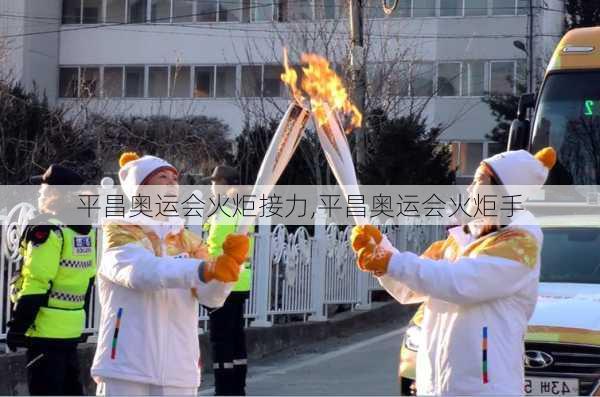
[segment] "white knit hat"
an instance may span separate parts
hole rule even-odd
[[[126,196],[131,200],[138,192],[139,187],[144,181],[148,177],[155,172],[161,169],[170,169],[177,174],[177,169],[172,165],[163,159],[153,156],[146,155],[141,157],[134,152],[127,152],[122,154],[119,160],[120,169],[118,174],[121,186]]]
[[[534,155],[525,150],[509,151],[498,154],[483,161],[486,164],[491,168],[503,185],[518,185],[541,186],[544,184],[548,176],[549,171],[554,165],[556,161],[556,153],[552,147],[546,147],[538,152]]]

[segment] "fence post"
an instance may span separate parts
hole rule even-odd
[[[5,296],[8,297],[8,294],[5,294],[4,287],[4,280],[5,272],[7,271],[6,266],[4,251],[4,246],[6,238],[4,234],[6,230],[6,215],[0,215],[0,299],[5,300]],[[0,303],[0,336],[5,336],[5,334],[1,331],[5,324],[4,313],[4,308],[1,301]],[[5,353],[9,352],[8,346],[5,346]],[[4,304],[9,305],[8,299],[7,297]],[[8,274],[7,277],[11,277]]]
[[[270,292],[269,283],[270,285],[271,271],[271,218],[267,217],[258,217],[258,233],[255,240],[256,248],[256,255],[254,259],[254,266],[256,285],[256,316],[249,326],[253,327],[269,327],[273,325],[268,319],[269,302]]]
[[[326,259],[328,252],[328,237],[326,231],[326,214],[322,209],[318,209],[315,214],[315,223],[314,234],[312,242],[311,259],[311,307],[313,314],[308,318],[312,321],[326,321],[327,317],[324,305],[325,294]]]

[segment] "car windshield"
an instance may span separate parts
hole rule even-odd
[[[543,244],[540,281],[545,282],[580,283],[600,283],[600,228],[543,228],[544,238]]]
[[[546,146],[552,145],[558,153],[558,162],[550,174],[547,184],[576,185],[600,185],[600,88],[600,71],[588,72],[576,72],[558,73],[549,75],[544,83],[535,117],[532,148],[534,152]]]

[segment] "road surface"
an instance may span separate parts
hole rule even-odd
[[[247,390],[247,395],[398,395],[399,389],[397,382],[397,368],[398,352],[404,330],[401,323],[393,323],[383,327],[344,338],[336,338],[309,345],[262,360],[250,362]],[[205,375],[199,395],[214,395],[212,376]]]

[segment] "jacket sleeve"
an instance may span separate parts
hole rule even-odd
[[[514,294],[539,276],[535,268],[539,249],[537,241],[530,235],[522,235],[496,241],[491,244],[487,244],[469,257],[464,257],[452,262],[444,259],[434,260],[419,257],[411,252],[395,252],[390,261],[387,277],[400,282],[417,293],[456,304],[474,304],[505,297]]]
[[[383,288],[401,304],[408,304],[421,303],[427,299],[427,295],[416,292],[407,286],[402,282],[392,277],[389,273],[379,277],[378,281]],[[439,259],[441,256],[443,247],[445,240],[433,242],[421,256],[422,258],[435,259]],[[381,243],[386,245],[389,249],[391,248],[396,254],[399,251],[393,248],[385,236]]]
[[[196,288],[198,295],[198,299],[199,303],[210,308],[217,308],[222,306],[234,287],[235,283],[225,283],[214,280],[207,283],[201,283]]]
[[[232,283],[225,283],[214,280],[207,283],[201,283],[195,287],[197,300],[203,305],[212,308],[222,307],[227,297],[233,288],[234,284]],[[201,238],[191,231],[186,229],[184,232],[184,237],[186,249],[190,253],[192,257],[202,259],[208,259],[209,254],[207,249]]]
[[[190,288],[197,287],[200,282],[198,270],[202,260],[196,259],[178,259],[170,257],[158,257],[141,245],[134,243],[129,243],[121,246],[106,249],[103,254],[98,273],[110,281],[127,288],[150,290],[169,288]]]

